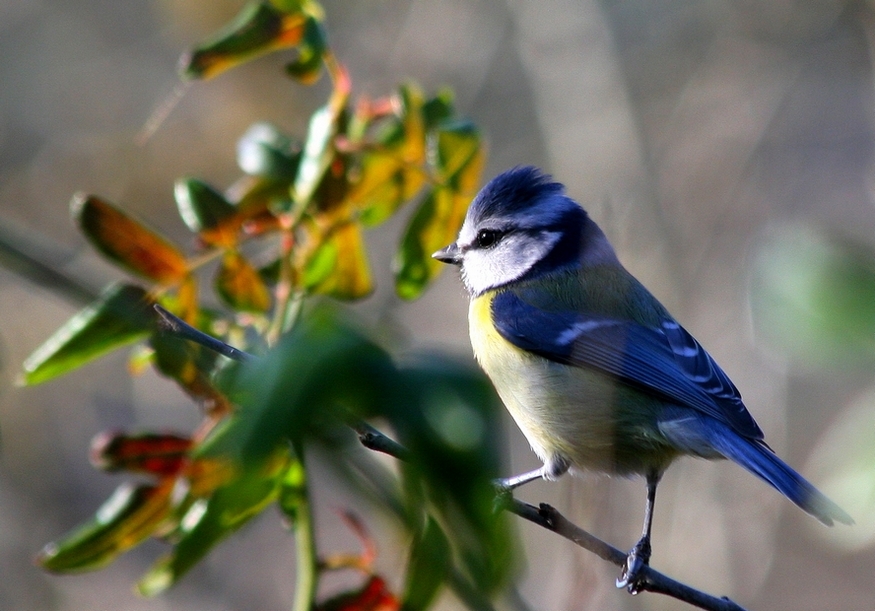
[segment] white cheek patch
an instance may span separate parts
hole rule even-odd
[[[505,236],[495,247],[483,249],[472,249],[465,252],[462,270],[463,281],[470,292],[477,296],[485,291],[508,283],[520,278],[548,254],[562,236],[557,232],[543,232],[535,235],[514,233]]]

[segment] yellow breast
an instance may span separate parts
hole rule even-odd
[[[562,454],[578,467],[606,468],[605,461],[611,461],[613,433],[612,415],[616,385],[606,377],[595,372],[556,363],[518,348],[503,338],[497,331],[492,321],[491,303],[495,293],[491,292],[471,300],[469,311],[469,330],[475,357],[492,381],[501,399],[535,451],[542,460],[556,453]]]

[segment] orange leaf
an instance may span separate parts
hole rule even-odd
[[[387,587],[386,583],[381,577],[374,575],[359,590],[343,593],[324,602],[316,607],[317,611],[395,611],[400,608],[399,600]]]
[[[235,251],[228,251],[224,256],[216,280],[216,287],[220,296],[235,310],[251,312],[265,312],[270,308],[271,302],[270,293],[258,272],[242,255]]]
[[[99,198],[82,194],[76,194],[71,202],[72,215],[85,235],[97,249],[109,258],[132,273],[163,284],[170,284],[182,281],[188,273],[185,255],[166,239],[111,204]]]

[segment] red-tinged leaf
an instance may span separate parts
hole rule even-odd
[[[253,2],[248,3],[231,23],[180,58],[180,71],[186,79],[209,79],[239,64],[276,50],[293,47],[299,44],[303,38],[308,15],[298,11],[284,12],[269,2]]]
[[[389,590],[385,580],[374,574],[360,589],[340,594],[325,601],[316,607],[316,611],[396,611],[401,607],[398,598]]]
[[[186,259],[182,252],[160,235],[111,204],[97,197],[77,193],[71,202],[72,215],[85,235],[98,250],[114,262],[136,275],[164,284],[170,284],[181,281],[188,273]]]
[[[288,180],[280,180],[251,176],[243,176],[228,189],[226,196],[230,201],[236,204],[244,233],[249,236],[261,234],[279,229],[280,225],[279,219],[272,211],[288,210],[291,206],[290,184]]]
[[[360,227],[355,223],[350,222],[342,225],[331,232],[307,266],[304,277],[305,286],[312,293],[325,294],[341,300],[353,300],[368,296],[373,290],[373,282]]]
[[[44,548],[37,558],[38,563],[48,570],[62,572],[82,571],[98,569],[112,562],[117,556],[140,543],[152,534],[168,516],[171,506],[172,479],[156,485],[144,485],[135,487],[124,483],[97,512],[92,519]]]
[[[200,499],[194,502],[180,521],[180,529],[175,533],[178,539],[171,553],[157,561],[137,585],[138,591],[145,596],[154,596],[171,586],[207,554],[213,547],[240,528],[276,500],[282,470],[275,467],[265,471],[244,471],[238,478],[216,490],[209,498]]]
[[[216,291],[228,305],[237,311],[253,312],[262,313],[268,311],[271,305],[271,295],[264,281],[255,268],[241,255],[235,251],[228,251],[223,257],[216,279]]]
[[[147,433],[136,435],[131,435],[112,433],[102,433],[94,438],[91,445],[91,461],[93,465],[107,471],[117,471],[121,470],[156,475],[160,477],[178,474],[186,461],[188,453],[192,446],[191,438],[168,434]]]
[[[73,370],[113,350],[145,338],[154,327],[154,313],[151,306],[153,302],[146,291],[137,286],[121,284],[111,286],[102,293],[98,300],[74,315],[25,361],[22,382],[28,385],[38,384]]]
[[[427,157],[427,132],[435,118],[450,110],[442,96],[425,102],[422,92],[415,86],[409,84],[401,87],[397,97],[398,117],[376,122],[377,129],[373,139],[373,150],[367,152],[362,160],[361,179],[351,197],[362,209],[361,220],[367,226],[373,226],[386,220],[402,206],[416,196],[426,183],[427,175],[425,168]]]

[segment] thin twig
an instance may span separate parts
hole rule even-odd
[[[615,565],[620,567],[624,566],[626,559],[625,553],[575,525],[547,503],[536,507],[508,495],[500,500],[499,507],[561,536]],[[641,590],[673,597],[696,607],[710,611],[745,611],[745,609],[726,597],[718,598],[686,585],[663,574],[646,565],[642,572]],[[366,429],[355,428],[364,447],[385,453],[403,461],[408,460],[409,451],[400,444],[386,436],[372,426],[365,424]]]
[[[358,421],[351,426],[358,436],[360,442],[365,448],[391,456],[405,462],[410,461],[410,453],[405,447],[390,438],[369,424],[363,421]]]
[[[160,316],[159,324],[163,330],[184,339],[194,342],[231,359],[243,362],[255,359],[254,355],[231,346],[210,335],[203,332],[188,324],[159,305],[155,303],[154,308]]]
[[[605,560],[620,567],[624,566],[626,559],[625,553],[573,524],[551,506],[544,503],[537,507],[513,498],[508,498],[503,501],[503,508],[520,517],[554,532]],[[726,597],[718,598],[695,589],[671,578],[645,565],[642,571],[642,582],[639,590],[663,594],[677,599],[703,609],[715,611],[744,611],[744,609]]]
[[[625,553],[575,525],[547,503],[536,507],[514,498],[507,492],[499,497],[498,507],[555,533],[615,565],[622,567],[627,559]],[[707,611],[746,611],[741,607],[726,597],[720,598],[710,595],[679,582],[645,565],[642,571],[640,590],[666,595]],[[167,331],[194,342],[235,360],[244,361],[254,359],[254,355],[232,347],[219,340],[192,327],[157,304],[156,308],[162,319],[162,325]],[[357,434],[360,442],[365,448],[386,454],[402,461],[410,461],[410,452],[403,446],[364,421],[355,421],[349,425]],[[457,576],[459,583],[454,583],[454,589],[460,589],[464,580]]]

